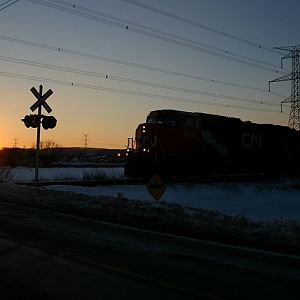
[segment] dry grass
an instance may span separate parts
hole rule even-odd
[[[12,173],[12,169],[9,167],[0,167],[0,183],[8,183],[13,182],[14,178],[14,175]]]

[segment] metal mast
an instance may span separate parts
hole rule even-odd
[[[283,101],[281,103],[281,111],[282,109],[282,103],[291,103],[291,108],[290,112],[288,126],[294,129],[300,130],[300,76],[300,66],[299,59],[300,49],[300,45],[295,46],[277,47],[274,48],[276,49],[285,51],[289,51],[285,56],[281,58],[281,68],[283,59],[288,59],[286,58],[292,59],[292,72],[288,74],[282,76],[276,79],[269,81],[269,92],[270,90],[270,83],[273,82],[287,81],[291,81],[291,95]]]

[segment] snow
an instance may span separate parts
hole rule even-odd
[[[291,220],[300,222],[300,179],[280,179],[276,180],[242,183],[226,182],[228,183],[192,184],[175,184],[169,185],[159,201],[160,202],[175,203],[187,208],[200,208],[214,211],[218,211],[228,215],[245,217],[255,221],[270,221],[275,219],[284,220]],[[107,196],[118,197],[122,196],[128,199],[150,202],[155,202],[147,189],[146,185],[110,185],[93,187],[89,187],[65,185],[52,185],[47,187],[49,190],[68,191],[94,196],[102,195]],[[79,179],[85,174],[99,172],[109,177],[119,178],[123,178],[123,168],[73,168],[40,168],[39,172],[41,180],[48,180]],[[13,182],[29,182],[34,180],[34,168],[12,168]]]
[[[286,183],[282,181],[279,183],[261,183],[255,184],[251,183],[247,184],[236,183],[218,184],[220,183],[210,184],[199,184],[187,185],[179,184],[168,186],[165,192],[159,200],[169,203],[175,203],[188,208],[199,208],[218,211],[233,216],[242,216],[257,221],[270,221],[274,219],[287,219],[300,222],[300,189],[294,189],[292,183],[290,187],[286,188]],[[52,185],[47,188],[62,191],[70,191],[85,194],[92,196],[103,195],[116,197],[119,196],[134,200],[141,200],[155,202],[150,194],[145,185],[121,185],[107,186],[89,187],[62,185]]]

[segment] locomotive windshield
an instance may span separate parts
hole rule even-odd
[[[146,123],[151,124],[155,123],[160,124],[161,124],[174,127],[176,126],[176,119],[174,117],[168,116],[148,116],[146,122]]]

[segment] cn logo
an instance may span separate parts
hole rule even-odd
[[[256,147],[257,148],[261,148],[262,146],[262,136],[263,135],[259,134],[243,133],[242,136],[242,147],[245,148],[252,148]]]

